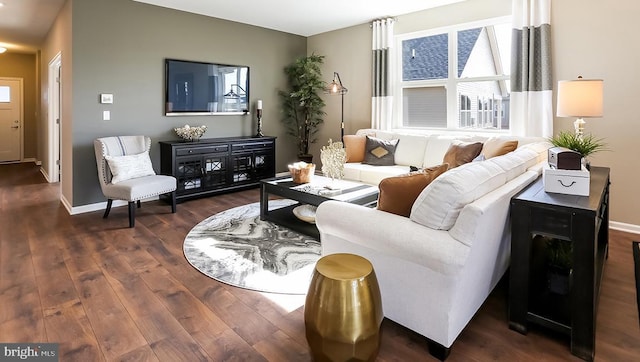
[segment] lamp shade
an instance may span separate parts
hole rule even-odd
[[[336,72],[334,72],[334,76],[333,80],[325,89],[325,93],[327,93],[333,95],[343,95],[347,93],[348,89],[342,85],[342,83],[339,74]]]
[[[579,79],[577,80],[559,81],[557,93],[557,117],[577,117],[581,118],[594,117],[603,117],[603,80],[595,79]]]

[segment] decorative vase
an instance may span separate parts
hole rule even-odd
[[[305,162],[298,162],[287,166],[292,177],[293,182],[297,184],[302,184],[311,182],[312,177],[315,171],[315,164],[309,164]]]

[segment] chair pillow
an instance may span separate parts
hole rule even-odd
[[[395,165],[395,152],[399,139],[391,140],[385,140],[370,136],[366,136],[365,153],[362,163],[377,166],[391,166]]]
[[[144,176],[155,175],[149,155],[148,151],[137,154],[120,156],[104,156],[109,166],[112,176],[111,183],[114,184],[127,180]]]
[[[379,184],[379,190],[378,209],[384,211],[406,217],[410,216],[412,206],[415,200],[425,187],[441,174],[448,170],[448,164],[443,164],[402,175],[385,178]]]
[[[442,162],[449,164],[450,168],[454,168],[466,163],[470,162],[476,158],[480,153],[482,149],[483,145],[481,142],[465,142],[454,140],[449,147],[444,157]]]
[[[345,135],[343,138],[344,147],[345,147],[347,155],[347,161],[345,162],[351,163],[362,162],[364,159],[365,153],[366,137],[363,135]]]

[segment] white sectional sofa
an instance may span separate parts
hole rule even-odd
[[[446,358],[449,348],[485,300],[507,269],[510,256],[509,206],[511,197],[531,183],[540,175],[550,144],[541,138],[519,138],[518,149],[505,155],[463,165],[444,172],[425,188],[413,205],[409,218],[371,208],[334,201],[323,202],[317,209],[316,222],[320,233],[323,255],[337,253],[351,253],[363,256],[372,262],[380,284],[384,316],[430,339],[436,355],[442,359]],[[346,164],[345,177],[373,184],[388,176],[407,173],[409,166],[431,166],[440,164],[452,140],[482,141],[487,139],[473,136],[417,135],[406,135],[368,130],[363,130],[359,133],[376,133],[376,137],[399,140],[395,156],[396,166],[375,166],[360,164]]]

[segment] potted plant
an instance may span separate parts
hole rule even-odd
[[[557,147],[563,147],[580,153],[588,170],[589,168],[589,164],[587,160],[587,156],[599,151],[606,150],[606,145],[602,139],[595,138],[592,134],[586,135],[578,135],[572,132],[562,131],[559,134],[553,137],[549,138],[550,143]]]
[[[309,144],[316,141],[315,136],[323,122],[322,117],[326,114],[323,110],[325,104],[320,95],[325,86],[322,76],[320,66],[323,62],[324,56],[312,54],[298,59],[284,69],[289,87],[288,91],[280,91],[284,115],[282,121],[285,125],[287,134],[296,138],[297,144],[298,158],[303,161],[310,162],[312,157],[309,151]]]
[[[570,290],[572,271],[573,242],[554,238],[545,238],[546,246],[546,253],[547,275],[548,289],[555,294],[563,295],[567,295]]]

